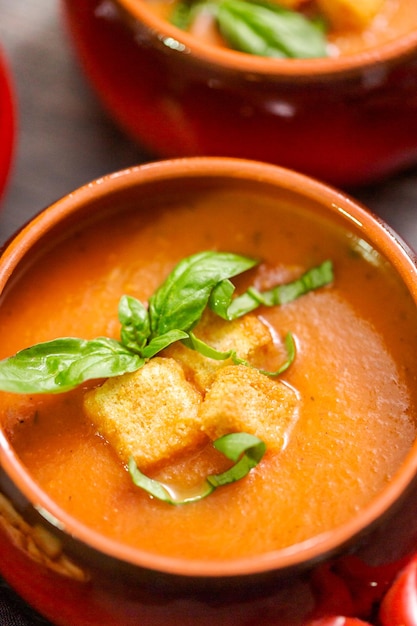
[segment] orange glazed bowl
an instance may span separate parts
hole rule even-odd
[[[373,182],[417,163],[417,29],[414,0],[386,0],[381,14],[363,35],[340,33],[337,39],[343,49],[350,40],[352,49],[346,49],[342,55],[323,58],[269,58],[236,51],[205,42],[203,36],[194,36],[174,26],[149,8],[164,4],[151,0],[64,0],[63,7],[70,34],[82,66],[106,108],[125,130],[156,157],[173,157],[214,155],[256,159],[295,169],[343,187]]]
[[[417,463],[417,273],[415,256],[390,228],[345,194],[301,174],[261,162],[207,157],[154,162],[100,178],[57,201],[21,229],[3,250],[0,260],[0,551],[0,573],[27,602],[58,626],[208,625],[304,625],[323,615],[349,615],[371,620],[390,582],[417,549],[416,481]],[[266,444],[266,452],[256,456],[253,446],[236,459],[257,459],[245,472],[196,501],[178,503],[177,497],[197,493],[207,477],[234,466],[212,443],[225,434],[245,433]],[[193,310],[211,265],[224,254],[253,260],[242,276],[231,270],[209,280],[211,309],[192,328],[180,323],[180,310]],[[150,316],[153,336],[161,339],[154,320],[173,320],[170,329],[188,329],[153,357],[139,341],[128,347],[141,329],[146,310]],[[132,482],[123,449],[125,442],[143,473],[169,488],[165,500]],[[218,314],[229,280],[252,304],[240,318],[224,319]],[[220,360],[182,343],[195,336],[224,354]],[[137,301],[140,321],[117,305],[126,294]],[[135,361],[130,374],[119,370],[119,355]],[[174,285],[166,301],[158,290],[171,279]],[[131,443],[125,431],[143,420]],[[79,350],[69,371],[71,348],[77,339]],[[25,349],[40,345],[42,354],[33,350],[21,365]],[[111,406],[106,418],[92,405]],[[204,263],[187,279],[196,260]],[[92,354],[98,345],[111,351]],[[268,301],[271,288],[280,298]]]

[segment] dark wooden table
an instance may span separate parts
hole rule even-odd
[[[14,77],[19,116],[19,130],[14,164],[9,184],[0,211],[0,245],[20,226],[50,203],[79,186],[109,172],[148,160],[148,155],[119,131],[103,111],[80,71],[61,19],[59,0],[0,0],[0,43],[6,54]],[[398,231],[413,249],[417,249],[417,168],[370,187],[349,191]],[[33,626],[41,622],[0,580],[0,626]]]

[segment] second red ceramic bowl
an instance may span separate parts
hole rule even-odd
[[[63,5],[72,40],[86,74],[110,113],[128,133],[156,156],[169,157],[204,155],[241,157],[266,161],[295,169],[341,186],[356,185],[380,179],[417,162],[417,28],[386,43],[346,56],[318,59],[268,59],[208,45],[173,26],[150,11],[145,0],[120,0],[103,3],[99,0],[64,0]]]

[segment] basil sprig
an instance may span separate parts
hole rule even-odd
[[[171,18],[172,22],[180,28],[187,29],[196,18],[200,11],[210,12],[213,16],[224,39],[230,47],[242,52],[260,56],[279,58],[317,58],[327,56],[327,44],[325,32],[325,22],[321,19],[309,19],[298,11],[285,8],[276,3],[260,2],[252,2],[245,0],[220,0],[216,2],[209,0],[205,2],[181,2],[176,8]]]
[[[133,372],[143,366],[144,359],[124,346],[121,342],[103,337],[92,340],[84,340],[70,337],[66,337],[46,342],[40,343],[19,352],[15,355],[0,361],[0,390],[17,393],[52,393],[68,391],[87,380],[98,378],[115,376],[122,372]]]
[[[195,350],[204,356],[217,360],[222,360],[231,359],[234,364],[239,365],[244,365],[250,367],[250,363],[244,359],[240,358],[237,354],[235,350],[231,350],[224,352],[220,352],[197,337],[191,331],[189,334],[189,338],[182,342],[188,347]],[[284,341],[287,354],[287,358],[276,371],[269,371],[261,369],[259,371],[265,375],[272,377],[275,377],[281,374],[288,369],[294,360],[295,356],[295,343],[291,333],[287,333]]]
[[[311,291],[315,290],[332,282],[333,278],[333,266],[331,260],[326,260],[320,265],[309,269],[297,279],[289,283],[276,286],[269,290],[261,292],[252,287],[239,296],[233,299],[234,287],[230,281],[224,280],[213,288],[209,302],[210,308],[218,315],[226,320],[232,320],[241,317],[262,305],[268,307],[277,306],[288,303]]]
[[[163,483],[147,476],[140,471],[133,458],[130,459],[128,469],[134,484],[152,496],[166,503],[179,505],[196,502],[208,496],[217,488],[237,481],[243,478],[260,462],[266,451],[265,442],[250,434],[241,432],[242,433],[229,433],[212,442],[214,447],[230,460],[234,461],[234,465],[223,473],[215,475],[209,475],[202,484],[187,495],[177,494],[174,489]]]
[[[0,361],[0,390],[18,393],[58,393],[70,390],[88,380],[113,377],[142,368],[146,361],[176,341],[182,341],[189,347],[206,354],[210,347],[195,338],[192,332],[207,306],[226,320],[235,319],[261,306],[272,306],[293,300],[306,293],[330,283],[333,279],[332,265],[330,261],[309,270],[300,279],[264,292],[252,288],[233,299],[234,287],[229,279],[254,267],[258,261],[247,257],[226,252],[204,251],[181,260],[164,282],[150,298],[148,308],[132,296],[124,295],[120,299],[118,313],[121,329],[120,341],[104,337],[89,340],[67,337],[41,343],[18,352],[13,356]],[[236,362],[242,362],[236,354],[218,352],[212,348],[210,358],[228,359],[231,355]],[[293,359],[294,346],[290,336],[286,341],[288,358],[284,366],[284,370]]]
[[[186,331],[193,327],[200,319],[207,305],[213,290],[218,284],[250,269],[257,265],[257,260],[230,253],[222,253],[210,251],[204,251],[183,259],[174,269],[162,285],[149,300],[149,311],[151,323],[151,336],[159,336],[173,329]]]

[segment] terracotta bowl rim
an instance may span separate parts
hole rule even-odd
[[[336,213],[361,230],[380,252],[388,256],[402,278],[417,305],[417,263],[415,255],[394,231],[362,205],[343,192],[307,176],[275,165],[227,157],[192,157],[151,162],[109,174],[87,184],[63,197],[36,216],[11,239],[0,260],[0,294],[21,259],[28,254],[35,243],[52,228],[94,200],[106,198],[109,193],[116,193],[150,182],[179,178],[190,179],[203,176],[217,178],[250,179],[256,184],[272,184],[322,203],[330,214]],[[60,509],[27,474],[1,430],[0,433],[0,464],[20,491],[46,520],[75,539],[110,557],[146,569],[184,577],[227,577],[257,574],[301,566],[307,562],[312,562],[336,551],[375,525],[397,502],[417,476],[417,439],[393,479],[381,493],[357,516],[338,528],[291,547],[259,556],[225,561],[193,561],[161,556],[132,548],[105,537],[87,527]]]
[[[145,25],[159,43],[177,54],[196,59],[203,63],[232,71],[237,75],[246,74],[262,75],[270,77],[313,81],[318,77],[335,78],[339,75],[360,73],[367,69],[389,63],[397,63],[411,55],[417,55],[417,28],[388,42],[351,55],[312,59],[271,59],[239,52],[210,45],[183,31],[148,10],[144,1],[138,0],[114,0],[122,8],[130,19]]]

